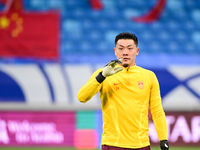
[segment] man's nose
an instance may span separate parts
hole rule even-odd
[[[128,50],[126,49],[124,49],[123,54],[123,56],[128,56]]]

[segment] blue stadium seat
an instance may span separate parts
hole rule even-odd
[[[165,9],[158,21],[151,23],[140,23],[132,21],[132,17],[141,16],[149,12],[158,0],[153,0],[149,1],[145,0],[102,0],[103,4],[103,10],[94,10],[90,7],[89,0],[42,0],[24,0],[24,3],[26,10],[41,10],[41,11],[53,9],[61,9],[61,56],[72,54],[77,54],[84,55],[93,54],[97,55],[102,54],[112,54],[114,46],[114,38],[118,33],[126,31],[135,33],[139,39],[139,46],[142,53],[152,54],[156,53],[165,54],[200,54],[200,32],[200,0],[171,0],[167,1]]]

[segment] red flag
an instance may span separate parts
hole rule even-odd
[[[59,12],[24,12],[22,6],[21,0],[7,0],[6,5],[4,11],[0,13],[0,57],[28,58],[50,59],[57,60],[58,58],[59,31]]]
[[[101,0],[91,0],[89,1],[91,6],[93,10],[102,10],[103,9],[103,5]]]
[[[166,0],[157,0],[157,3],[155,5],[149,12],[142,16],[137,17],[133,17],[133,21],[137,22],[150,23],[155,21],[158,20],[164,9],[166,4]]]

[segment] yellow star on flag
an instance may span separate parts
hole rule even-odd
[[[4,29],[8,27],[10,23],[9,19],[5,16],[1,16],[0,19],[0,28]]]

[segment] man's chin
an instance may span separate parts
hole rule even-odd
[[[126,63],[122,65],[124,66],[122,67],[128,67],[130,65]]]

